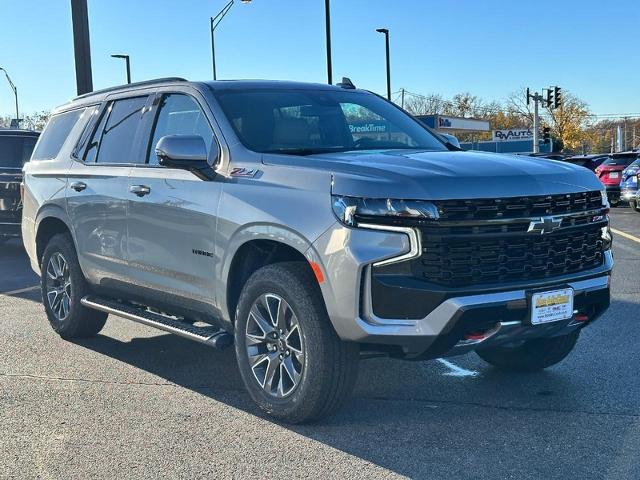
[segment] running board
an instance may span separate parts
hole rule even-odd
[[[112,314],[189,339],[218,349],[222,349],[233,345],[233,337],[225,331],[212,326],[204,327],[195,326],[189,323],[160,314],[151,312],[143,308],[121,303],[117,301],[89,295],[81,298],[81,304],[90,308]]]

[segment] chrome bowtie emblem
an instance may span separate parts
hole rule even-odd
[[[536,234],[545,234],[550,233],[560,228],[562,222],[562,218],[557,217],[546,216],[548,217],[540,217],[540,219],[535,220],[531,221],[528,228],[527,233]]]

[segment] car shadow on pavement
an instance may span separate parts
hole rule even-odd
[[[610,413],[611,406],[600,405],[598,388],[611,390],[612,395],[620,395],[623,383],[603,381],[607,369],[615,369],[601,353],[596,364],[590,340],[581,341],[583,349],[568,366],[532,374],[506,374],[482,364],[473,355],[453,360],[478,375],[462,378],[448,375],[439,362],[405,362],[386,359],[362,361],[358,384],[353,399],[336,415],[320,422],[306,425],[286,425],[275,422],[257,409],[244,389],[236,364],[233,348],[219,351],[167,334],[123,341],[102,335],[74,343],[155,375],[177,386],[191,390],[378,466],[409,477],[450,478],[538,478],[557,475],[559,466],[570,462],[572,475],[588,478],[590,473],[611,470],[622,461],[635,470],[639,466],[623,450],[624,443],[633,445],[634,425],[629,419],[637,415],[637,402],[631,400],[631,411]],[[614,306],[616,317],[635,307],[633,303],[623,301]],[[617,343],[625,340],[622,335],[610,341]],[[536,465],[535,471],[528,470],[526,465]],[[588,389],[594,397],[584,399]]]

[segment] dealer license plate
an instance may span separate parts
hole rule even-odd
[[[531,298],[531,322],[533,325],[542,324],[568,319],[573,316],[573,305],[574,293],[572,287],[563,289],[545,292],[534,293]]]

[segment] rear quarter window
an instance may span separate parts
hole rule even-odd
[[[81,108],[52,116],[44,130],[37,144],[32,156],[32,160],[45,160],[55,158],[59,153],[71,131],[86,109]]]

